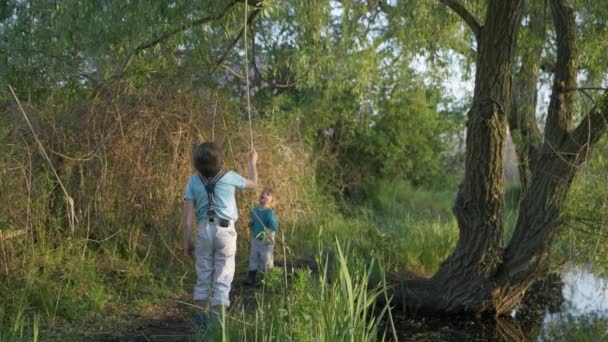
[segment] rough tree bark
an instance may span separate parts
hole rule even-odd
[[[520,212],[513,236],[507,248],[503,249],[504,198],[503,151],[506,135],[507,115],[510,111],[512,86],[511,82],[517,35],[523,10],[523,0],[489,0],[485,22],[483,26],[471,22],[474,18],[469,14],[464,17],[462,5],[457,11],[473,29],[479,28],[477,63],[473,104],[467,116],[467,127],[465,173],[454,207],[459,226],[460,236],[454,251],[432,278],[405,281],[401,290],[402,302],[406,308],[431,313],[467,313],[500,315],[507,314],[518,305],[526,291],[542,272],[546,263],[553,237],[558,230],[560,213],[568,190],[580,165],[586,160],[589,150],[599,139],[606,129],[605,121],[608,117],[608,102],[607,95],[574,130],[570,130],[576,84],[576,30],[573,11],[563,0],[550,0],[557,41],[557,60],[555,64],[554,80],[544,140],[533,160],[534,169],[528,191],[520,204]],[[441,1],[453,8],[454,1]]]

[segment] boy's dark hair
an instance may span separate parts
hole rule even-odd
[[[263,188],[262,192],[268,194],[268,195],[272,195],[273,193],[273,192],[272,188],[266,187],[264,188]]]
[[[196,147],[193,153],[193,166],[199,173],[206,177],[213,177],[221,170],[224,158],[221,148],[215,142],[204,142]]]

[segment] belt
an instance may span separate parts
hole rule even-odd
[[[213,218],[209,218],[209,222],[212,223],[218,222],[220,227],[229,227],[230,223],[230,220],[222,218],[215,218],[211,217]]]

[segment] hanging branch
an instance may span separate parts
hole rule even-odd
[[[478,39],[480,38],[482,26],[479,23],[477,19],[461,4],[456,0],[439,0],[444,4],[453,10],[457,14],[466,22],[473,32]]]

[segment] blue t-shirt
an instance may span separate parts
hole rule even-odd
[[[276,216],[274,212],[271,208],[263,209],[256,207],[250,212],[251,223],[252,237],[258,238],[261,233],[267,228],[273,231],[277,231],[278,225]]]
[[[215,190],[215,211],[219,217],[236,221],[238,216],[235,194],[236,188],[242,189],[245,185],[245,179],[234,171],[229,171],[216,183]],[[186,187],[184,195],[184,199],[188,199],[193,200],[196,211],[197,222],[199,223],[209,218],[208,215],[208,199],[205,187],[198,174],[191,176]]]

